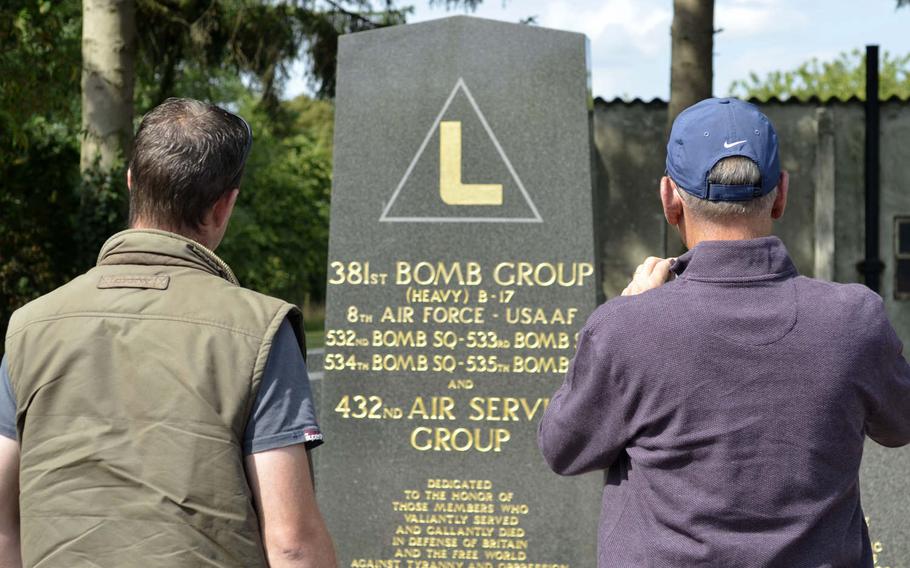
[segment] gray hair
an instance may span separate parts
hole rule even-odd
[[[677,194],[682,198],[688,209],[693,215],[702,219],[714,221],[727,220],[733,218],[751,218],[769,215],[778,191],[776,187],[766,195],[746,201],[711,201],[699,198],[685,191],[677,190]],[[720,160],[711,170],[708,175],[708,182],[727,185],[758,185],[761,181],[761,173],[756,163],[747,157],[739,156],[732,156]]]

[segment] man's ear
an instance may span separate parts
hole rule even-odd
[[[128,191],[132,191],[132,178],[131,171],[128,167],[127,174],[127,181]]]
[[[673,183],[668,176],[662,176],[660,184],[660,195],[664,213],[666,219],[669,224],[677,227],[682,219],[683,213],[682,200],[677,193],[673,186]]]
[[[787,201],[789,184],[789,175],[787,171],[782,171],[779,180],[777,187],[777,194],[773,203],[771,213],[771,217],[774,219],[779,219],[783,214],[785,210]]]
[[[213,227],[219,230],[226,225],[231,215],[240,190],[236,188],[226,193],[215,202],[212,208],[210,219]]]

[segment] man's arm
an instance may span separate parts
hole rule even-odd
[[[22,568],[21,559],[19,529],[19,487],[18,483],[19,467],[19,447],[17,441],[0,435],[0,568]]]
[[[307,450],[302,443],[252,454],[246,457],[246,470],[258,514],[265,552],[271,568],[336,568],[336,562],[333,544],[317,505]]]
[[[552,397],[538,427],[538,445],[543,456],[554,472],[563,475],[573,475],[610,468],[631,439],[629,432],[636,427],[632,419],[635,409],[633,388],[623,382],[612,355],[610,341],[593,330],[589,323],[580,334],[577,351],[562,385]]]
[[[593,325],[590,320],[580,334],[577,350],[563,384],[552,397],[538,428],[538,445],[545,459],[555,472],[564,475],[573,475],[611,467],[630,440],[631,434],[637,427],[635,411],[640,402],[634,381],[627,381],[614,358],[614,351],[622,348],[610,327]],[[672,259],[649,257],[637,268],[628,286],[622,292],[623,296],[637,295],[662,285],[669,278]]]
[[[881,445],[889,447],[898,447],[910,443],[910,367],[902,354],[903,345],[887,318],[883,302],[877,295],[873,295],[871,320],[874,324],[869,326],[870,342],[874,347],[870,359],[879,364],[870,372],[868,387],[872,394],[873,407],[866,419],[866,431],[869,437]]]

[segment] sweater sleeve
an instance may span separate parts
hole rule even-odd
[[[867,380],[873,401],[872,408],[866,418],[866,431],[869,437],[881,445],[889,447],[898,447],[910,443],[910,367],[902,354],[903,345],[887,318],[881,299],[876,297],[870,341],[873,345],[872,350],[876,355],[871,359],[879,364]]]
[[[630,440],[630,432],[635,431],[630,419],[634,411],[635,387],[623,381],[622,365],[617,364],[608,331],[592,327],[590,321],[580,334],[577,351],[562,385],[552,397],[538,428],[538,445],[545,459],[554,472],[563,475],[571,475],[610,468]]]

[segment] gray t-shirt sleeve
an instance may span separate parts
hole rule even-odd
[[[256,400],[251,411],[244,438],[243,451],[245,455],[302,443],[311,449],[323,443],[323,436],[317,423],[306,366],[296,336],[289,322],[285,320],[281,325],[273,341]]]
[[[8,364],[6,355],[4,355],[0,364],[0,435],[13,440],[17,440],[16,419],[16,400],[13,394],[8,369]]]

